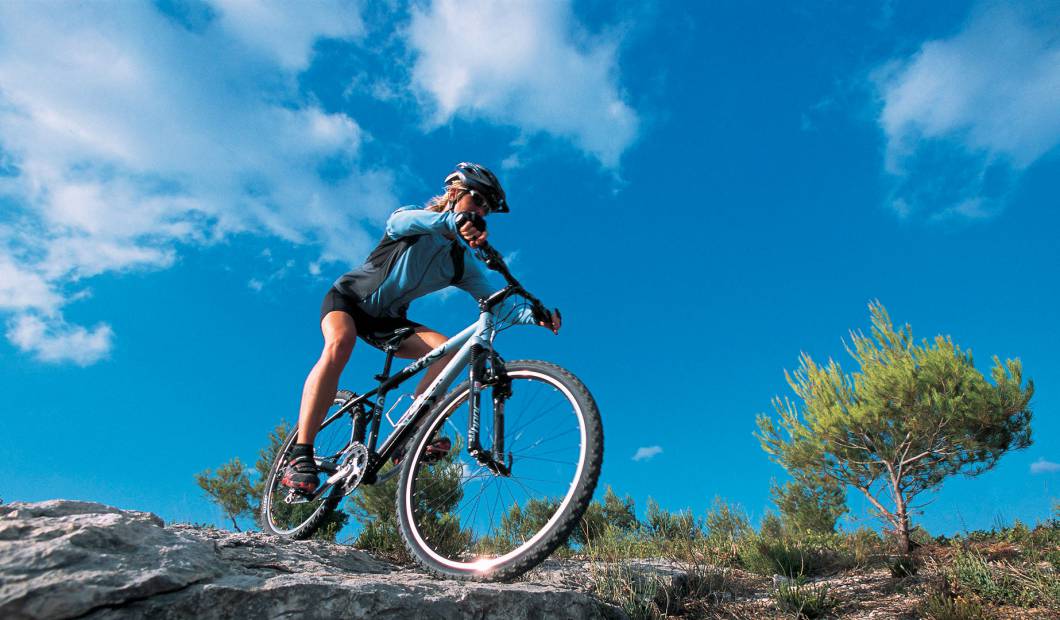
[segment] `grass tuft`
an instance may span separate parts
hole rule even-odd
[[[942,592],[937,592],[928,596],[921,604],[919,608],[920,615],[927,620],[986,620],[988,617],[980,604],[973,600],[955,598]]]
[[[827,584],[808,584],[796,579],[781,583],[773,595],[778,608],[783,612],[791,614],[796,618],[814,619],[827,617],[835,614],[840,604],[839,600],[829,593],[829,588]]]

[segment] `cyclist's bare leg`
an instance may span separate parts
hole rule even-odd
[[[325,341],[322,353],[306,380],[303,391],[298,424],[298,443],[312,443],[314,439],[324,415],[333,402],[337,389],[340,375],[348,360],[356,342],[357,331],[352,317],[344,312],[332,311],[327,314],[321,322],[321,328]]]
[[[398,357],[414,359],[423,356],[436,347],[447,341],[447,337],[425,326],[419,326],[414,334],[406,338],[397,352]],[[455,354],[455,351],[447,354],[429,366],[415,390],[415,395],[422,394]]]

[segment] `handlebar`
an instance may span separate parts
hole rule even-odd
[[[494,293],[485,299],[479,300],[480,306],[485,310],[490,310],[513,294],[518,294],[525,298],[531,303],[534,319],[541,324],[546,325],[553,322],[553,315],[542,302],[526,290],[511,273],[500,253],[487,243],[483,242],[478,247],[473,249],[477,257],[485,263],[488,268],[501,274],[507,283],[505,288]],[[483,218],[476,213],[468,211],[463,211],[456,214],[455,224],[459,230],[464,224],[470,224],[479,231],[485,231],[486,224]],[[558,307],[555,311],[555,318],[561,318]]]
[[[504,278],[508,285],[503,289],[496,292],[480,302],[486,308],[491,308],[498,304],[511,295],[517,294],[527,299],[532,305],[535,319],[545,322],[549,314],[547,307],[537,298],[526,290],[511,273],[499,252],[487,243],[482,243],[475,251],[479,259],[483,261],[488,268],[501,274]],[[558,307],[555,312],[557,317],[560,316]]]

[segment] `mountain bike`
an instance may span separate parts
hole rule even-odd
[[[265,532],[296,539],[309,538],[344,498],[363,485],[379,484],[398,474],[396,509],[399,532],[411,556],[431,572],[441,577],[474,580],[511,580],[534,567],[568,539],[590,503],[599,475],[603,449],[602,425],[596,403],[584,384],[566,369],[538,360],[504,361],[493,346],[497,334],[513,324],[510,313],[497,317],[498,306],[509,297],[520,297],[538,319],[547,315],[545,307],[514,278],[499,253],[487,244],[476,251],[478,258],[505,278],[506,287],[479,301],[479,319],[449,340],[394,374],[390,372],[396,350],[413,329],[399,330],[385,345],[386,358],[375,389],[360,394],[340,389],[317,434],[315,460],[326,478],[312,495],[304,495],[279,484],[297,434],[292,431],[278,450],[264,486],[260,517]],[[410,377],[453,350],[457,352],[433,382],[394,419],[402,400],[385,410],[387,395]],[[388,437],[377,446],[383,418],[393,425]],[[447,391],[466,369],[466,379]]]

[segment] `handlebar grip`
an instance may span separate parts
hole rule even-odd
[[[468,211],[457,212],[454,221],[454,222],[458,231],[465,223],[469,223],[480,232],[485,232],[487,227],[485,219],[480,216],[476,213]]]
[[[550,322],[549,310],[542,304],[539,302],[533,304],[532,309],[533,317],[536,322],[546,324]]]

